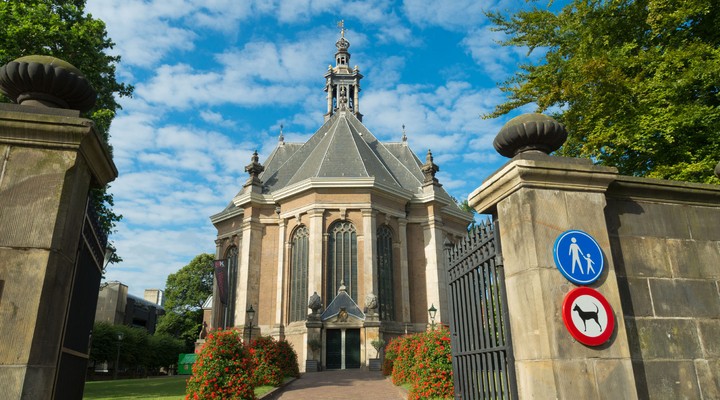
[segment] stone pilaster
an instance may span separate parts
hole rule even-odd
[[[279,223],[278,234],[278,256],[277,273],[275,311],[275,325],[283,325],[283,313],[285,309],[284,298],[286,277],[285,270],[285,258],[289,253],[291,244],[286,240],[286,232],[287,226],[285,218],[281,218]]]
[[[439,227],[443,223],[435,220],[436,216],[431,213],[427,222],[423,224],[423,231],[425,244],[425,254],[426,264],[425,273],[427,294],[426,295],[428,308],[434,304],[437,310],[435,321],[437,323],[442,323],[447,311],[447,294],[445,274],[442,270],[445,265],[442,238],[442,232]]]
[[[246,326],[249,322],[246,315],[247,308],[252,304],[256,312],[263,312],[258,309],[259,289],[259,272],[262,232],[263,226],[255,216],[252,207],[248,207],[245,211],[245,218],[242,224],[242,239],[240,242],[238,258],[238,274],[235,304],[234,320],[236,326]],[[259,320],[256,314],[254,325]]]
[[[372,293],[378,295],[378,270],[376,254],[376,220],[377,212],[370,209],[362,209],[363,223],[363,251],[364,255],[363,260],[363,278],[364,294]],[[364,297],[359,294],[354,294],[358,300]]]
[[[544,155],[518,155],[469,196],[469,204],[480,213],[493,213],[499,221],[513,350],[520,398],[596,399],[605,398],[637,399],[630,355],[614,266],[611,257],[604,209],[606,205],[605,191],[618,172],[613,168],[602,167],[578,160],[551,157]],[[605,271],[599,280],[590,286],[606,297],[615,312],[616,331],[607,344],[599,347],[589,347],[575,341],[564,325],[561,312],[564,296],[576,286],[564,278],[554,265],[553,254],[554,241],[563,232],[572,229],[584,230],[595,238],[605,253]]]
[[[403,323],[410,323],[410,305],[409,282],[408,248],[407,231],[407,219],[401,217],[398,221],[399,232],[400,254],[401,295],[402,301],[401,305],[402,319]]]
[[[308,255],[309,259],[308,283],[308,293],[316,292],[326,301],[331,301],[333,294],[324,293],[322,284],[323,250],[324,234],[323,236],[324,209],[315,209],[308,212],[309,238],[309,246]]]

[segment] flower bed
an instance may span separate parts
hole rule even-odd
[[[230,330],[216,330],[210,333],[199,353],[193,368],[193,375],[188,381],[186,392],[186,399],[255,399],[254,388],[263,385],[279,386],[287,376],[300,377],[296,354],[289,343],[285,341],[277,341],[270,337],[260,337],[248,345],[243,345],[240,332],[231,328]]]
[[[254,389],[253,374],[255,367],[255,362],[248,348],[242,345],[240,332],[233,330],[218,330],[209,334],[204,345],[200,350],[193,368],[193,376],[189,378],[186,390],[186,399],[255,399]]]
[[[411,385],[407,399],[452,398],[454,394],[449,333],[447,329],[442,329],[413,335],[399,337],[391,341],[385,349],[386,358],[383,367],[383,371],[386,375],[391,374],[394,385],[399,385],[407,383]]]

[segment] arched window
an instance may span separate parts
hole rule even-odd
[[[234,319],[236,299],[236,292],[238,272],[238,248],[235,246],[231,246],[226,252],[227,267],[228,303],[226,306],[224,318],[225,323],[225,327],[234,327]]]
[[[289,317],[289,322],[305,320],[307,316],[308,286],[308,250],[309,246],[308,242],[309,236],[309,232],[306,226],[301,226],[296,229],[291,239],[290,280]]]
[[[340,221],[333,224],[329,229],[327,266],[326,297],[329,302],[335,297],[342,282],[346,287],[347,293],[357,302],[357,283],[358,278],[357,267],[357,235],[355,227],[352,223],[344,221]]]
[[[393,254],[392,249],[393,243],[391,230],[386,224],[377,229],[377,251],[378,281],[379,285],[378,302],[379,312],[381,320],[394,320],[394,303],[393,280]]]

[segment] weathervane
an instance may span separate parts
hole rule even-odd
[[[337,25],[341,30],[341,37],[345,38],[344,37],[344,36],[346,29],[344,24],[344,20],[340,20],[337,24]]]

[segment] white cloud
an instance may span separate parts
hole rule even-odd
[[[227,119],[220,113],[207,110],[200,112],[200,116],[203,121],[216,125],[223,127],[233,127],[237,124],[233,121]]]
[[[124,64],[148,67],[157,63],[158,59],[172,51],[185,51],[194,49],[194,41],[197,36],[192,30],[171,23],[171,21],[186,16],[193,8],[186,1],[176,0],[147,1],[137,0],[103,0],[87,2],[87,11],[95,17],[102,19],[106,24],[109,36],[116,44],[115,52],[121,55]]]
[[[142,296],[144,288],[164,288],[168,275],[176,272],[182,267],[191,261],[194,256],[206,252],[214,254],[214,245],[213,241],[214,229],[207,219],[201,228],[193,227],[182,229],[137,229],[122,223],[118,226],[118,233],[111,237],[119,255],[123,258],[123,262],[118,265],[110,265],[106,273],[106,280],[118,280],[128,285],[131,293]]]
[[[442,27],[448,29],[458,29],[482,24],[486,19],[483,13],[484,10],[495,5],[496,1],[482,0],[403,0],[403,10],[410,21],[421,26],[433,25]]]

